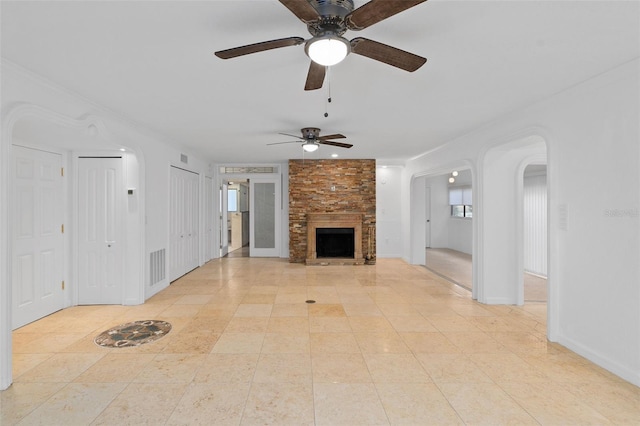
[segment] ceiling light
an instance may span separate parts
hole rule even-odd
[[[302,146],[304,151],[309,152],[313,152],[317,150],[318,148],[318,144],[314,142],[304,142]]]
[[[350,45],[349,41],[342,37],[332,34],[328,34],[321,36],[312,38],[305,44],[305,51],[311,60],[322,66],[332,66],[342,61],[350,52]]]
[[[124,148],[120,148],[121,153],[122,152],[125,152],[127,150]]]
[[[455,182],[455,178],[454,177],[450,177],[448,181],[450,182],[448,183],[453,183]]]
[[[452,176],[457,177],[458,175],[458,171],[453,171],[452,174]]]

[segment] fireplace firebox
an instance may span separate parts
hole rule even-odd
[[[317,258],[354,258],[354,228],[316,228],[316,248]]]

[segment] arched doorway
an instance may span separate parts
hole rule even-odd
[[[529,164],[547,164],[547,151],[545,139],[540,136],[535,135],[525,137],[487,149],[480,158],[481,192],[482,196],[476,200],[477,221],[479,236],[479,251],[482,259],[478,276],[479,301],[490,304],[509,304],[522,305],[524,300],[524,172]]]

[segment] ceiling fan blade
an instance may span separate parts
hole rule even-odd
[[[355,10],[345,17],[345,21],[348,29],[353,30],[361,30],[408,9],[426,1],[427,0],[372,0]]]
[[[299,135],[294,135],[286,133],[277,133],[281,135],[293,137],[299,139],[301,141],[303,141],[303,137],[302,139]]]
[[[324,141],[331,139],[342,139],[347,137],[341,134],[331,134],[333,135],[328,135],[320,136],[316,139]]]
[[[320,16],[315,8],[310,4],[308,0],[279,0],[281,4],[282,4],[286,7],[295,15],[302,21],[306,24],[320,19]]]
[[[354,145],[350,144],[342,143],[338,142],[330,141],[317,140],[317,143],[321,144],[334,146],[344,148],[350,148]]]
[[[426,63],[427,59],[400,49],[371,40],[359,37],[351,40],[351,44],[352,52],[393,66],[407,71],[412,72],[416,70]]]
[[[304,90],[306,91],[319,89],[322,87],[325,77],[326,71],[326,67],[318,64],[313,61],[310,61],[310,65]]]
[[[268,145],[276,145],[281,144],[298,143],[302,143],[302,141],[286,141],[288,142],[283,142],[271,143],[265,144]]]
[[[250,54],[283,47],[293,46],[302,44],[305,40],[300,37],[289,37],[287,38],[273,40],[247,45],[215,52],[216,56],[222,59],[228,59]]]

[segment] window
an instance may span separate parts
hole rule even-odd
[[[262,166],[240,166],[236,167],[220,166],[219,171],[220,174],[236,174],[259,173],[278,173],[278,167]]]
[[[472,187],[453,187],[449,189],[449,203],[451,207],[451,217],[460,218],[473,218],[472,193]]]
[[[470,205],[452,205],[451,208],[451,217],[460,218],[472,218],[473,211],[473,207]]]

